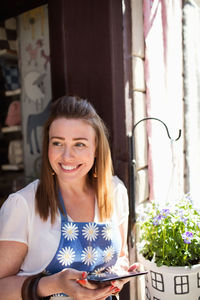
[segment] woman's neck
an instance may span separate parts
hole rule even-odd
[[[86,177],[87,178],[83,178],[78,181],[71,182],[63,181],[58,180],[58,182],[61,193],[65,194],[74,195],[78,194],[87,193],[89,189],[90,191],[91,189],[91,185],[88,178]]]
[[[93,188],[89,183],[83,182],[81,183],[83,184],[61,184],[59,183],[60,190],[63,200],[64,205],[67,213],[74,221],[85,222],[87,221],[90,222],[94,220],[95,210],[95,192]]]

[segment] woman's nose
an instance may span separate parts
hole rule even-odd
[[[65,145],[63,153],[63,156],[66,160],[66,158],[70,158],[74,156],[73,149],[69,148],[71,147],[66,147]]]

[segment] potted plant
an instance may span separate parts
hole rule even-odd
[[[137,224],[139,225],[139,234],[140,238],[137,247],[139,255],[139,260],[143,265],[145,269],[149,271],[146,280],[146,290],[145,288],[146,299],[179,299],[183,300],[194,299],[200,299],[200,215],[200,211],[195,208],[189,195],[188,194],[174,203],[163,206],[154,201],[144,206],[140,210]]]

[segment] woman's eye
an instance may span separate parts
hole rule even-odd
[[[62,146],[62,143],[58,142],[59,141],[55,141],[51,144],[54,146]]]
[[[84,147],[85,145],[86,144],[80,143],[76,143],[76,147]]]

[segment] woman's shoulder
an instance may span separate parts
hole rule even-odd
[[[38,185],[39,181],[38,179],[35,180],[27,185],[23,188],[12,194],[15,195],[21,195],[25,197],[28,196],[35,195]]]
[[[40,180],[35,180],[27,185],[23,188],[14,193],[11,193],[5,202],[5,204],[10,202],[11,205],[16,205],[16,203],[19,207],[19,205],[23,206],[25,205],[30,207],[31,205],[31,209],[35,203],[35,195],[39,181]]]
[[[114,208],[115,214],[113,215],[117,215],[117,219],[119,224],[123,222],[127,217],[129,211],[128,204],[128,195],[127,190],[124,183],[123,182],[118,176],[113,176],[114,192]]]
[[[126,192],[127,190],[124,183],[123,182],[117,175],[114,175],[112,178],[113,185],[114,187],[114,191],[119,190]]]
[[[28,185],[22,189],[14,193],[10,194],[6,200],[1,207],[0,212],[0,237],[1,239],[4,235],[7,237],[7,233],[5,234],[5,230],[10,232],[14,232],[18,227],[22,228],[23,226],[27,228],[27,220],[31,218],[35,213],[35,200],[34,202],[35,196],[35,192],[37,188],[38,182],[38,180],[28,184]]]
[[[128,196],[127,189],[125,185],[121,179],[120,180],[118,176],[113,176],[113,184],[114,186],[113,191],[114,195],[115,203],[118,202],[119,202],[119,205],[122,205],[122,198],[124,203],[126,203],[128,200]]]

